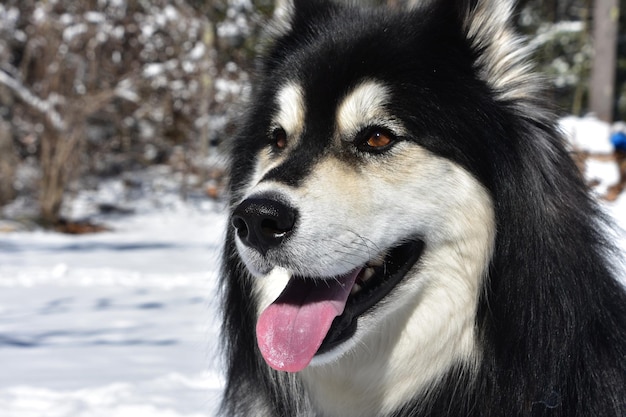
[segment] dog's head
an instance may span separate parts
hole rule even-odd
[[[517,106],[517,98],[531,94],[519,69],[520,52],[516,38],[505,27],[510,14],[509,1],[432,1],[417,10],[357,9],[322,1],[302,0],[286,8],[287,22],[260,62],[258,83],[233,149],[231,229],[237,252],[253,283],[259,348],[268,364],[278,370],[299,371],[311,364],[315,369],[364,352],[396,355],[407,331],[416,347],[448,352],[450,362],[473,356],[473,320],[483,278],[491,255],[495,231],[490,178],[507,173],[495,172],[490,162],[493,144],[489,139],[495,130],[505,129],[504,106]],[[439,339],[437,346],[425,348],[433,338]]]

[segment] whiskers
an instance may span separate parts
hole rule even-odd
[[[307,246],[311,247],[311,250],[319,255],[316,260],[322,268],[331,271],[341,271],[329,274],[325,277],[337,280],[337,277],[356,269],[361,268],[371,261],[377,261],[385,256],[380,248],[375,242],[355,231],[348,228],[344,225],[338,224],[329,224],[328,227],[336,231],[336,235],[326,237],[323,239],[311,242]]]

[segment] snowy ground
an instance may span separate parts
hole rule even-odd
[[[40,232],[0,233],[0,415],[6,417],[142,417],[213,416],[222,386],[216,352],[218,329],[216,310],[217,273],[219,247],[224,227],[219,205],[207,202],[205,206],[180,206],[107,221],[115,230],[110,233],[76,237]]]
[[[169,192],[148,192],[151,201],[135,201],[135,195],[124,192],[121,181],[112,181],[95,194],[80,195],[73,208],[83,214],[90,214],[95,201],[133,204],[135,215],[99,218],[114,230],[100,234],[75,237],[37,231],[0,233],[0,417],[209,417],[214,416],[222,384],[217,348],[218,324],[216,298],[219,249],[225,226],[223,208],[217,203],[197,201],[183,204]],[[615,181],[615,164],[594,161],[587,166],[587,176],[598,180],[601,191]],[[626,230],[626,197],[624,193],[617,201],[605,206]],[[626,240],[623,235],[617,239],[626,254]]]

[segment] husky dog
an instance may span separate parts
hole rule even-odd
[[[232,146],[230,225],[223,260],[223,334],[228,376],[221,412],[227,417],[516,416],[626,416],[626,294],[610,261],[618,255],[604,236],[608,226],[566,151],[552,116],[542,99],[541,84],[528,66],[526,47],[510,27],[513,5],[507,0],[430,0],[413,9],[362,8],[320,0],[296,0],[282,13],[285,22],[261,58],[251,101]]]

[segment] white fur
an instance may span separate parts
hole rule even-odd
[[[532,52],[530,46],[513,29],[511,23],[514,7],[514,2],[510,0],[479,0],[475,9],[466,16],[466,30],[468,39],[472,40],[475,49],[483,51],[476,62],[481,71],[481,76],[495,91],[499,99],[513,103],[525,111],[537,116],[537,109],[522,103],[532,103],[540,96],[543,84],[537,74],[532,71],[532,65],[528,58]]]
[[[264,281],[264,283],[256,286],[257,294],[257,313],[258,315],[268,307],[273,301],[277,299],[281,292],[283,291],[292,275],[288,270],[280,267],[275,267],[266,276],[258,277]]]
[[[479,360],[480,352],[475,342],[474,323],[480,288],[489,261],[495,232],[492,203],[485,189],[460,168],[455,167],[444,184],[433,183],[430,197],[409,194],[401,203],[407,214],[415,216],[413,222],[406,218],[399,218],[408,229],[419,227],[421,214],[410,208],[424,204],[424,199],[440,207],[439,220],[434,212],[429,219],[443,228],[438,231],[431,230],[426,239],[427,248],[420,263],[373,314],[362,316],[356,335],[339,349],[326,355],[303,372],[303,377],[312,394],[313,400],[330,415],[353,416],[373,416],[393,411],[418,392],[425,390],[447,371],[457,361],[473,364]],[[435,188],[449,185],[455,187],[444,192]]]
[[[291,23],[295,11],[294,9],[293,0],[276,0],[273,17],[272,21],[268,28],[270,33],[275,37],[279,36],[286,33],[291,30]]]
[[[458,361],[474,363],[481,357],[475,341],[474,322],[480,287],[490,258],[495,231],[492,203],[487,192],[470,174],[446,159],[434,156],[416,145],[407,143],[396,146],[393,168],[380,169],[374,161],[368,161],[367,176],[358,175],[352,168],[330,158],[320,163],[303,186],[293,189],[269,183],[261,185],[259,190],[278,190],[301,211],[301,218],[297,231],[271,262],[282,267],[257,281],[261,310],[279,294],[291,274],[325,277],[337,276],[363,264],[383,250],[415,236],[421,236],[426,241],[426,250],[420,263],[376,309],[360,318],[356,335],[337,349],[318,358],[301,374],[315,404],[329,415],[354,416],[372,416],[393,410],[418,391],[426,389]],[[259,259],[247,258],[254,264]]]
[[[338,133],[344,138],[351,139],[363,129],[372,126],[383,126],[399,134],[400,127],[389,114],[385,107],[390,97],[389,89],[382,83],[374,80],[368,80],[361,83],[344,98],[338,108],[336,116]]]
[[[301,134],[304,127],[305,117],[305,106],[303,90],[297,83],[289,82],[278,90],[277,99],[278,112],[274,120],[273,128],[281,128],[285,130],[289,138],[296,138]]]

